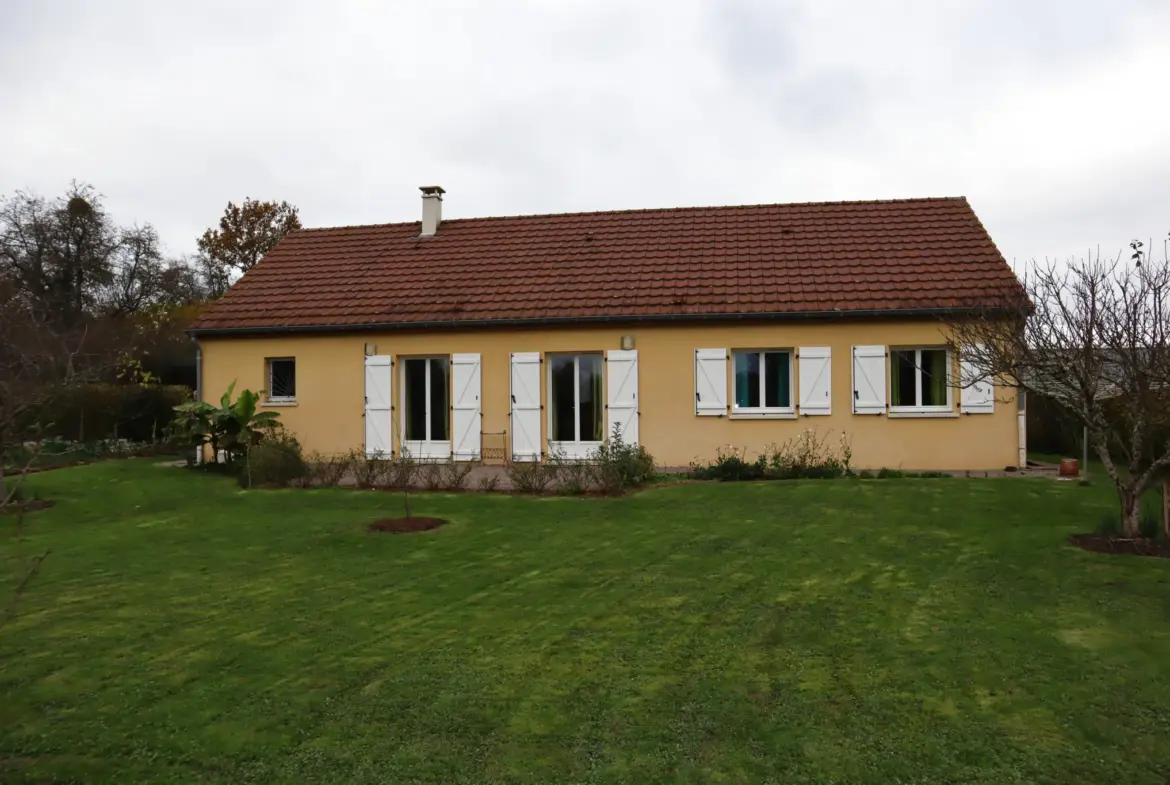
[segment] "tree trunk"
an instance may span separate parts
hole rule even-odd
[[[1122,535],[1127,538],[1137,538],[1140,534],[1141,491],[1134,482],[1119,490],[1122,506]]]

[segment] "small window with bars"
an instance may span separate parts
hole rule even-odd
[[[268,380],[267,400],[273,402],[292,402],[296,400],[296,367],[294,358],[276,358],[267,360]]]

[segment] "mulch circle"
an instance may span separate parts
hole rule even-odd
[[[1101,553],[1150,556],[1164,558],[1170,558],[1170,540],[1162,539],[1136,538],[1128,538],[1106,535],[1085,534],[1069,536],[1069,543],[1087,550]]]
[[[414,516],[409,518],[403,517],[382,519],[369,524],[367,528],[369,532],[392,533],[411,533],[436,529],[446,523],[444,519],[429,517]]]

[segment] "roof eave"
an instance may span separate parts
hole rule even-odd
[[[464,329],[544,326],[565,326],[579,324],[696,322],[723,321],[787,321],[849,319],[939,318],[973,315],[985,316],[1001,312],[1007,314],[1017,310],[1005,305],[1001,308],[993,307],[841,310],[786,312],[744,312],[740,313],[620,315],[499,319],[476,319],[346,324],[255,326],[207,328],[191,328],[186,331],[193,336],[239,336],[261,334],[319,333],[342,333],[423,329]]]

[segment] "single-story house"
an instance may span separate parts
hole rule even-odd
[[[583,457],[617,427],[627,441],[643,444],[661,466],[684,466],[730,444],[754,452],[811,428],[851,439],[855,467],[988,470],[1023,464],[1024,418],[1014,390],[983,383],[961,386],[962,361],[945,346],[944,319],[1020,301],[1022,287],[964,197],[638,210],[442,220],[442,188],[424,187],[421,221],[302,230],[289,234],[190,327],[200,346],[200,395],[213,402],[231,384],[264,391],[263,400],[311,451],[338,452],[362,447],[371,454],[476,460],[488,452],[517,461],[540,460],[552,450]]]

